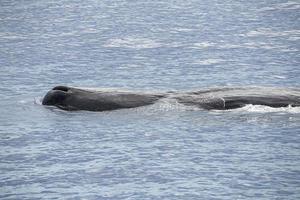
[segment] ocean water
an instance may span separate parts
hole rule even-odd
[[[213,87],[234,86],[300,87],[300,69],[299,43],[300,35],[300,2],[295,0],[235,0],[178,0],[152,1],[64,0],[22,1],[0,0],[0,199],[144,199],[215,199],[273,199],[300,199],[300,108],[276,108],[249,105],[240,109],[228,111],[204,111],[196,108],[179,105],[175,102],[160,102],[150,106],[106,112],[68,112],[42,106],[41,99],[48,90],[57,85],[63,85],[145,91],[194,90]]]

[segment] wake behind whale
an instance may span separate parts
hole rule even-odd
[[[54,106],[64,110],[73,111],[79,110],[96,111],[106,111],[119,109],[132,108],[150,105],[155,103],[159,100],[167,99],[174,100],[180,104],[199,107],[198,108],[209,110],[226,110],[240,108],[250,105],[261,105],[275,108],[286,107],[296,107],[300,106],[300,90],[293,88],[282,88],[260,87],[243,87],[221,88],[216,88],[193,91],[183,92],[174,91],[168,92],[156,92],[151,93],[110,90],[100,89],[87,89],[74,87],[60,86],[56,86],[45,95],[42,102],[43,105]]]

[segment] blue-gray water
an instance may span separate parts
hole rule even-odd
[[[9,199],[182,199],[186,200],[197,199],[292,199],[300,199],[300,110],[296,108],[273,109],[262,106],[251,106],[233,111],[205,111],[178,105],[174,102],[167,102],[141,108],[99,113],[91,112],[69,112],[46,108],[40,104],[40,100],[47,91],[56,85],[111,88],[148,91],[189,90],[220,86],[249,86],[300,87],[299,53],[300,25],[300,2],[295,0],[236,1],[222,0],[183,0],[149,1],[67,0],[20,1],[0,0],[0,199]]]

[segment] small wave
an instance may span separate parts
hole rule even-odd
[[[172,31],[175,32],[190,32],[194,30],[194,29],[189,28],[185,28],[177,27],[178,28],[173,28]]]
[[[26,39],[27,38],[22,35],[10,32],[0,32],[0,37],[1,39],[12,40],[22,39]]]
[[[219,49],[231,49],[242,48],[246,48],[242,45],[238,44],[220,44],[217,46],[215,46]]]
[[[117,48],[123,47],[124,48],[143,49],[154,48],[161,47],[162,45],[162,44],[153,40],[145,38],[138,38],[126,37],[128,38],[123,38],[111,39],[106,42],[106,44],[104,44],[104,47]]]
[[[237,48],[254,49],[260,49],[271,50],[275,50],[283,52],[297,52],[298,50],[299,49],[288,47],[290,46],[283,45],[279,45],[262,42],[250,42],[240,45],[233,45],[235,44],[229,45],[220,45],[219,48],[222,49],[230,49]]]
[[[300,31],[300,30],[294,30],[280,31],[276,31],[269,28],[257,28],[259,29],[249,31],[249,32],[245,34],[241,34],[241,36],[255,37],[259,36],[274,37],[279,37],[288,36],[299,37]]]
[[[217,46],[216,45],[216,43],[206,42],[202,42],[200,43],[194,43],[192,47],[190,48],[201,49],[213,47]]]
[[[298,2],[288,1],[289,2],[276,4],[272,7],[264,7],[259,10],[261,11],[269,11],[284,10],[296,10],[300,9],[300,4]]]
[[[207,65],[218,64],[223,62],[226,60],[220,59],[206,59],[204,60],[198,60],[194,62],[194,64]]]
[[[287,77],[286,76],[278,75],[273,75],[274,78],[281,79],[287,79]]]
[[[284,52],[297,52],[298,50],[299,49],[289,47],[289,46],[284,45],[280,45],[272,43],[260,42],[250,42],[238,44],[222,43],[214,43],[204,42],[202,43],[198,43],[192,44],[194,45],[189,48],[196,49],[205,49],[209,48],[224,49],[235,49],[239,48],[252,49],[259,49],[274,50],[278,50]],[[262,36],[270,37],[283,36],[288,36],[288,40],[294,41],[299,39],[299,33],[296,31],[289,31],[279,33],[277,32],[266,32],[260,31],[254,30],[256,31],[251,31],[245,34],[241,34],[241,36],[249,37]]]

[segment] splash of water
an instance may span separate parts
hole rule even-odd
[[[293,106],[283,107],[275,108],[267,106],[261,105],[254,105],[250,104],[238,109],[236,109],[233,111],[240,112],[244,112],[259,113],[300,113],[300,107],[291,107]]]

